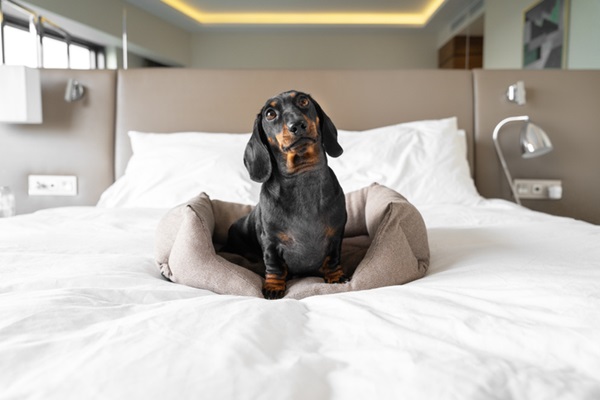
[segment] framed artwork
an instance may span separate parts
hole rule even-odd
[[[566,67],[566,51],[568,27],[567,28],[569,0],[541,0],[524,12],[523,61],[523,67],[527,69],[553,69]]]

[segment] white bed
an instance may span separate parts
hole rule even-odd
[[[74,207],[50,209],[0,220],[0,398],[5,399],[471,399],[600,399],[600,226],[534,212],[503,200],[484,200],[463,187],[453,195],[428,197],[434,189],[405,186],[427,224],[431,254],[430,269],[425,277],[405,285],[294,300],[275,300],[220,295],[166,281],[160,274],[153,257],[155,227],[168,208],[164,205],[136,206],[144,191],[130,191],[119,181],[104,195],[102,207]],[[469,182],[463,139],[449,136],[455,145],[449,152],[463,161],[453,169],[436,158],[442,170],[422,168],[428,156],[440,157],[439,152],[421,153],[404,167],[417,160],[422,174],[433,173],[444,190],[444,171]],[[144,160],[136,144],[131,165]],[[352,160],[351,142],[345,143],[347,162]],[[121,180],[132,179],[136,169],[132,166]],[[426,128],[417,129],[426,140]]]

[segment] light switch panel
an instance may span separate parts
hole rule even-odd
[[[77,177],[72,175],[29,175],[28,180],[28,194],[31,196],[77,196]]]
[[[514,182],[516,192],[520,199],[535,199],[558,200],[562,198],[562,180],[550,180],[528,179],[515,179]]]

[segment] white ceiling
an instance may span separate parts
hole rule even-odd
[[[259,12],[278,13],[370,13],[406,13],[411,14],[420,13],[431,5],[432,0],[289,0],[285,1],[279,0],[185,0],[186,4],[202,12],[215,13],[255,13]],[[186,16],[167,5],[160,0],[125,0],[129,3],[189,32],[196,32],[206,29],[214,28],[214,25],[203,25]],[[439,30],[479,0],[445,0],[441,6],[424,27],[418,28],[395,25],[391,28],[402,29]]]

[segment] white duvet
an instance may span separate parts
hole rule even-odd
[[[402,286],[294,300],[267,300],[218,295],[168,282],[161,277],[153,261],[153,232],[165,210],[137,209],[61,208],[0,220],[0,399],[483,399],[600,399],[600,227],[532,212],[501,201],[487,202],[475,207],[435,206],[421,207],[429,232],[432,261],[426,278]]]

